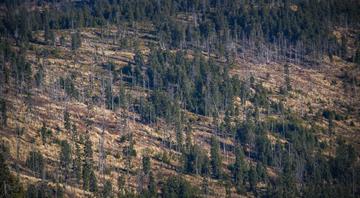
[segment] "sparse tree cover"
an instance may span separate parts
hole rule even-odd
[[[42,176],[44,169],[44,159],[42,154],[38,151],[30,151],[27,158],[26,162],[26,166],[35,173],[35,176],[40,177]]]
[[[8,149],[5,144],[0,144],[1,148],[0,153],[0,168],[0,196],[3,197],[24,197],[24,192],[23,188],[19,182],[19,181],[10,171],[7,160],[8,160],[9,153]]]
[[[126,0],[68,1],[40,0],[36,1],[6,0],[0,2],[0,132],[0,197],[71,197],[79,194],[91,197],[142,197],[147,198],[166,197],[232,197],[235,193],[246,196],[263,197],[356,197],[360,194],[360,171],[356,133],[359,126],[358,98],[360,54],[359,39],[360,3],[355,0],[312,0],[302,1],[280,0]],[[317,78],[314,87],[318,90],[321,83],[331,84],[331,92],[315,94],[303,86],[297,74],[304,75],[309,69],[313,73],[305,79]],[[341,68],[336,68],[337,75],[325,75],[339,64]],[[255,68],[260,65],[265,74],[257,74]],[[312,74],[325,68],[324,76]],[[30,146],[32,150],[27,150],[22,160],[21,152]],[[16,137],[16,146],[4,142],[13,142]],[[15,170],[18,177],[11,175]],[[25,172],[27,179],[22,181]],[[39,149],[50,149],[45,152]]]
[[[45,122],[43,122],[43,124],[41,128],[40,127],[39,131],[42,141],[42,142],[45,146],[48,136],[49,138],[52,134],[52,132],[50,128],[49,130],[46,126]]]

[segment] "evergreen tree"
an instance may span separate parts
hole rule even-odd
[[[92,192],[97,192],[98,190],[98,188],[97,179],[94,171],[92,171],[90,172],[89,181],[89,190]]]
[[[149,173],[149,179],[148,190],[149,198],[153,198],[157,197],[157,193],[156,182],[152,172],[151,170]]]
[[[82,168],[82,172],[83,188],[85,190],[89,190],[90,186],[90,177],[92,170],[92,168],[90,164],[86,161],[85,161]]]
[[[35,80],[36,86],[40,88],[41,86],[42,88],[43,82],[43,81],[45,77],[44,69],[42,63],[41,65],[40,63],[39,68],[36,74],[35,75]]]
[[[71,48],[74,52],[75,51],[79,48],[81,47],[81,35],[79,31],[75,31],[77,32],[71,34]]]
[[[285,64],[284,67],[285,83],[286,89],[286,93],[290,91],[291,91],[292,87],[291,87],[290,72],[289,67],[291,67],[287,64]]]
[[[64,112],[64,128],[69,132],[71,129],[70,115],[68,111],[66,109]]]
[[[151,167],[150,158],[149,156],[143,156],[142,160],[143,170],[144,174],[146,175],[151,171]]]
[[[355,53],[354,60],[354,61],[358,66],[359,68],[360,66],[360,47],[358,47]]]
[[[285,158],[284,167],[280,176],[280,180],[279,183],[277,183],[276,189],[275,196],[280,197],[298,197],[299,195],[297,190],[295,178],[291,161],[290,161],[289,157],[287,157]]]
[[[110,198],[113,197],[112,192],[112,185],[111,181],[107,180],[106,180],[103,188],[102,197],[106,198]]]
[[[43,124],[39,131],[41,139],[42,139],[42,142],[45,146],[47,138],[50,136],[51,136],[52,132],[50,128],[49,130],[46,126],[45,122],[43,122]]]
[[[163,186],[162,189],[162,197],[165,198],[169,197],[176,198],[184,198],[197,197],[198,191],[198,189],[190,185],[191,184],[181,177],[177,176],[179,177],[170,177],[165,181]]]
[[[27,158],[26,162],[26,166],[30,169],[39,177],[43,174],[44,168],[44,159],[41,153],[37,151],[30,151]]]
[[[0,182],[0,197],[24,197],[24,192],[22,187],[17,179],[11,173],[6,162],[6,158],[5,155],[7,154],[0,151]]]
[[[78,143],[76,141],[75,146],[75,154],[74,158],[76,159],[73,160],[74,164],[73,167],[74,171],[74,175],[78,184],[80,184],[80,182],[82,178],[82,173],[81,175],[82,171],[81,169],[82,163],[81,158],[80,147]]]
[[[118,193],[118,197],[122,197],[125,193],[125,188],[126,190],[125,183],[125,179],[124,175],[119,175],[117,179]]]
[[[219,148],[219,143],[218,139],[214,136],[212,136],[211,141],[211,150],[210,152],[211,156],[211,160],[212,174],[214,178],[219,179],[221,175],[221,163],[222,165],[221,158]]]
[[[248,172],[249,186],[251,191],[256,195],[256,187],[258,180],[258,175],[255,168],[252,166],[251,166]]]
[[[90,179],[91,173],[93,170],[93,156],[92,143],[88,134],[86,134],[85,139],[84,152],[83,169],[82,167],[83,189],[85,190],[89,190],[90,188]]]
[[[241,146],[239,144],[235,149],[235,162],[233,166],[232,173],[233,171],[233,177],[237,192],[240,193],[246,192],[245,191],[245,185],[244,187],[245,181],[244,182],[245,177],[246,165],[244,159],[245,157]]]
[[[1,118],[1,122],[2,126],[6,127],[7,125],[7,107],[6,103],[4,99],[0,98],[0,104]]]
[[[59,156],[60,160],[60,164],[64,175],[63,174],[66,183],[67,180],[69,175],[69,171],[71,167],[72,162],[71,153],[71,147],[67,140],[63,140],[60,145],[61,147]]]

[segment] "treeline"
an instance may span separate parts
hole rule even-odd
[[[113,23],[121,29],[126,24],[136,29],[140,29],[136,22],[150,22],[155,25],[155,33],[161,46],[169,48],[197,48],[210,53],[214,53],[222,57],[229,57],[235,54],[256,56],[258,60],[286,60],[301,63],[313,63],[321,61],[322,55],[337,55],[355,62],[355,55],[348,52],[346,48],[347,40],[344,36],[339,43],[331,32],[337,27],[355,28],[359,26],[360,18],[359,14],[360,4],[355,0],[348,0],[344,1],[334,0],[327,1],[323,0],[299,1],[280,0],[251,2],[246,0],[223,0],[195,1],[181,0],[167,1],[147,0],[125,1],[102,0],[97,1],[5,1],[1,4],[6,7],[7,12],[3,18],[0,31],[2,35],[9,34],[18,40],[32,39],[31,31],[44,29],[46,38],[51,39],[53,30],[58,29],[105,26]],[[34,11],[28,11],[27,6],[35,7]],[[42,9],[45,5],[47,9]]]

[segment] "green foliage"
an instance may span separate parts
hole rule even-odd
[[[6,151],[4,153],[4,150],[8,150],[6,149],[1,149],[0,152],[0,182],[0,196],[3,197],[15,198],[20,197],[24,197],[24,193],[23,188],[20,184],[16,177],[12,175],[9,169],[8,165],[6,161],[7,156]],[[4,147],[3,143],[2,145],[1,143],[2,147]]]
[[[97,192],[98,190],[98,188],[97,179],[94,171],[92,171],[90,172],[89,183],[89,188],[90,192]]]
[[[73,162],[74,162],[73,169],[74,174],[76,178],[77,183],[80,184],[80,182],[82,178],[82,163],[81,158],[80,147],[78,143],[75,143],[75,156],[74,156],[75,158]]]
[[[252,191],[256,196],[256,187],[258,180],[258,174],[255,168],[256,167],[251,166],[248,172],[248,176],[249,180],[250,191]]]
[[[199,190],[195,187],[191,186],[186,180],[178,176],[179,177],[169,177],[164,183],[162,187],[162,196],[160,197],[167,198],[169,197],[174,198],[186,198],[197,197]]]
[[[157,195],[157,191],[156,182],[152,172],[150,170],[149,174],[149,178],[148,191],[148,197],[153,198],[155,198]]]
[[[93,171],[93,157],[92,142],[91,142],[89,134],[86,134],[85,137],[84,153],[84,157],[82,167],[83,190],[89,190],[91,182],[90,183],[91,178],[91,174]],[[92,179],[94,179],[93,177]]]
[[[36,198],[43,197],[41,198],[56,197],[60,198],[64,197],[64,193],[63,189],[60,188],[60,186],[55,187],[55,188],[47,184],[48,183],[40,182],[42,183],[30,184],[28,187],[26,193],[26,198]]]
[[[66,109],[64,112],[64,117],[63,115],[64,119],[64,128],[69,132],[71,128],[70,114],[69,113]]]
[[[208,175],[210,172],[210,161],[208,157],[206,152],[197,145],[190,145],[189,147],[183,154],[184,165],[183,165],[185,173],[192,173],[204,175]]]
[[[287,64],[285,64],[284,67],[285,83],[286,88],[286,92],[287,92],[291,91],[292,87],[291,86],[290,74],[289,65]]]
[[[143,156],[142,161],[143,170],[144,174],[148,174],[151,170],[151,166],[150,157],[148,156]]]
[[[102,197],[106,198],[110,198],[113,197],[112,189],[112,185],[111,181],[107,180],[106,180],[103,188]]]
[[[60,145],[61,147],[59,156],[60,160],[60,164],[63,170],[62,170],[64,175],[65,181],[68,177],[68,174],[72,163],[71,152],[71,147],[67,140],[63,140]]]
[[[6,127],[7,125],[7,107],[6,103],[4,99],[0,98],[0,104],[1,118],[1,122],[2,126]]]
[[[38,177],[42,176],[44,169],[44,164],[45,162],[42,154],[38,151],[30,151],[26,160],[26,166],[35,173]]]
[[[39,68],[34,77],[35,78],[35,82],[37,87],[41,87],[43,85],[43,81],[45,77],[44,69],[42,63],[41,65],[40,63]]]
[[[74,98],[77,99],[79,95],[79,93],[76,87],[75,86],[74,79],[75,81],[75,76],[69,77],[69,76],[64,79],[62,76],[59,80],[61,88],[65,90],[65,92],[70,98]]]
[[[354,61],[358,66],[359,68],[360,64],[360,47],[358,47],[355,53],[354,59],[353,63]]]
[[[231,168],[232,173],[234,182],[238,193],[244,193],[245,191],[245,173],[247,169],[247,167],[245,161],[244,162],[245,157],[241,146],[237,146],[235,149],[235,161]]]
[[[118,197],[122,197],[125,193],[126,186],[125,185],[125,179],[124,175],[119,175],[117,179],[118,195]]]
[[[81,35],[79,31],[75,31],[77,32],[71,34],[71,48],[74,52],[75,51],[79,48],[81,47]]]
[[[39,130],[40,135],[43,143],[45,146],[47,138],[50,137],[51,137],[52,133],[51,129],[48,129],[46,126],[45,122],[43,122],[43,124],[41,128]]]
[[[218,139],[214,136],[212,136],[211,141],[211,148],[210,152],[211,158],[211,168],[213,177],[218,179],[220,178],[222,173],[221,168],[221,166],[222,162],[220,153],[219,148],[219,143]]]

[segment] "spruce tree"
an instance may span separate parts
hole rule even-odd
[[[221,166],[222,162],[219,149],[219,143],[218,139],[214,136],[212,136],[211,139],[211,159],[212,174],[214,178],[219,179],[221,175]]]
[[[6,127],[7,125],[7,105],[5,101],[5,100],[0,98],[0,104],[1,118],[1,122],[2,126]]]
[[[75,146],[75,154],[73,162],[74,162],[73,168],[74,170],[74,175],[78,184],[80,184],[80,183],[82,176],[81,164],[82,164],[81,160],[81,156],[80,147],[78,143],[76,141]]]
[[[237,192],[240,193],[246,192],[245,191],[244,187],[245,188],[244,184],[245,184],[244,178],[245,178],[246,165],[244,160],[245,156],[243,152],[242,148],[239,144],[235,149],[235,164],[234,162],[232,173],[233,171],[233,177]]]
[[[94,171],[92,171],[90,172],[89,183],[89,188],[90,192],[97,192],[98,190],[98,188],[97,179]]]
[[[248,172],[249,185],[250,191],[252,191],[255,195],[256,197],[256,187],[258,180],[258,176],[256,170],[253,166],[251,166]]]
[[[151,170],[151,166],[150,157],[148,156],[143,156],[142,160],[143,170],[144,174],[147,175]]]
[[[63,170],[63,174],[65,181],[66,182],[69,176],[69,171],[71,167],[72,162],[71,153],[71,147],[67,140],[63,140],[60,145],[61,146],[60,153],[60,163],[61,167]]]
[[[66,109],[64,112],[64,128],[69,132],[71,129],[70,115],[68,111]]]
[[[77,32],[71,34],[71,48],[74,52],[75,51],[79,48],[81,47],[81,35],[79,31],[75,31]]]
[[[36,176],[39,177],[42,175],[44,168],[44,159],[42,155],[39,151],[30,151],[27,158],[26,162],[26,166],[35,173]]]
[[[149,198],[153,198],[157,197],[156,194],[157,196],[156,182],[152,172],[151,170],[149,173],[149,179],[148,190]]]
[[[85,190],[89,190],[90,186],[90,179],[91,173],[93,170],[93,156],[92,143],[90,139],[90,136],[87,134],[85,137],[84,153],[83,166],[82,171],[83,185],[83,189]]]
[[[103,188],[102,197],[105,198],[109,198],[113,197],[112,194],[112,184],[110,180],[106,180]]]
[[[25,197],[24,192],[22,187],[17,179],[11,173],[8,167],[8,165],[6,161],[6,154],[1,151],[0,152],[0,182],[0,197]]]

